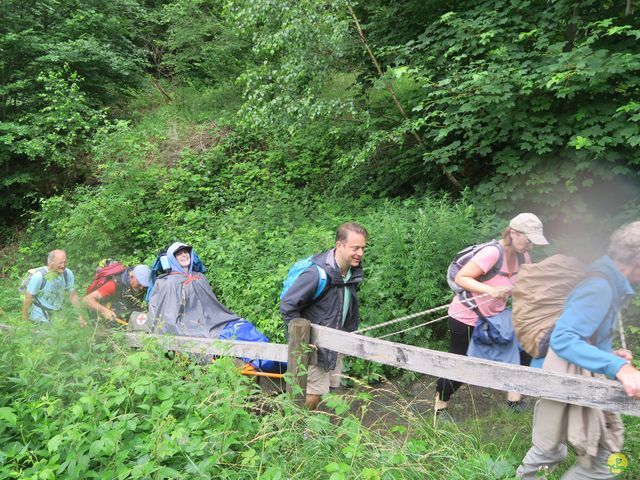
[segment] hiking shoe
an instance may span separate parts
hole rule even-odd
[[[455,423],[455,421],[447,407],[442,409],[436,410],[436,418],[438,422],[449,423]]]
[[[513,401],[507,400],[506,403],[506,408],[515,413],[520,413],[524,412],[527,408],[527,402],[523,399],[522,399],[518,401]]]

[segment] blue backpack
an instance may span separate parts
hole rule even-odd
[[[227,323],[218,338],[222,340],[232,340],[267,343],[269,342],[269,338],[260,331],[250,322],[244,319],[239,319]],[[257,369],[266,372],[282,373],[286,371],[287,366],[286,362],[280,362],[272,360],[260,360],[243,357],[243,361],[250,364]]]
[[[289,268],[286,279],[283,282],[283,286],[280,295],[280,300],[284,297],[286,293],[302,273],[314,265],[317,269],[318,273],[318,284],[314,292],[313,301],[317,300],[325,291],[330,282],[326,271],[321,267],[312,261],[312,256],[309,257],[299,260]]]
[[[156,278],[165,274],[170,273],[171,269],[166,253],[166,249],[160,251],[157,256],[156,260],[151,268],[150,283],[146,293],[145,300],[148,304]],[[191,253],[192,259],[192,272],[206,273],[206,268],[196,253],[192,249]]]

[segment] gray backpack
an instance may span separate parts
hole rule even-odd
[[[471,294],[455,282],[455,278],[458,273],[471,259],[475,255],[484,248],[492,246],[498,248],[499,252],[499,256],[494,266],[486,273],[477,279],[482,283],[498,275],[507,276],[510,273],[501,271],[504,258],[504,250],[502,245],[495,239],[488,242],[472,245],[465,248],[456,254],[447,269],[447,282],[452,291],[467,303],[474,305]],[[518,262],[521,266],[524,262],[524,254],[517,253]]]

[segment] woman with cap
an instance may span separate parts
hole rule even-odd
[[[511,363],[528,365],[530,358],[523,352],[522,358],[511,322],[511,310],[506,306],[511,291],[516,282],[520,265],[532,262],[528,252],[534,245],[547,245],[549,241],[544,237],[542,221],[533,213],[521,213],[512,219],[503,232],[500,240],[491,242],[476,251],[472,258],[462,267],[455,277],[455,282],[466,291],[461,295],[456,295],[450,304],[448,324],[450,332],[449,352]],[[448,379],[439,378],[436,385],[436,413],[446,418],[449,414],[447,409],[450,398],[462,384]],[[507,405],[517,411],[521,410],[524,405],[519,392],[508,392]]]

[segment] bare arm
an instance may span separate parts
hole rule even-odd
[[[509,287],[493,287],[485,284],[478,280],[484,273],[478,265],[472,261],[470,261],[466,264],[465,264],[455,277],[455,281],[459,286],[468,291],[478,294],[487,294],[494,298],[506,298],[511,290]]]
[[[114,312],[99,302],[104,298],[99,292],[99,290],[95,290],[95,291],[83,297],[82,302],[91,310],[96,312],[100,315],[107,320],[113,320],[115,316]]]
[[[25,292],[24,297],[22,309],[22,320],[26,321],[28,318],[29,311],[33,302],[34,296],[28,292]]]
[[[79,321],[81,327],[86,327],[87,325],[86,321],[83,316],[81,312],[81,302],[76,290],[72,290],[70,293],[70,299],[72,304],[75,308],[78,313],[78,317]]]

